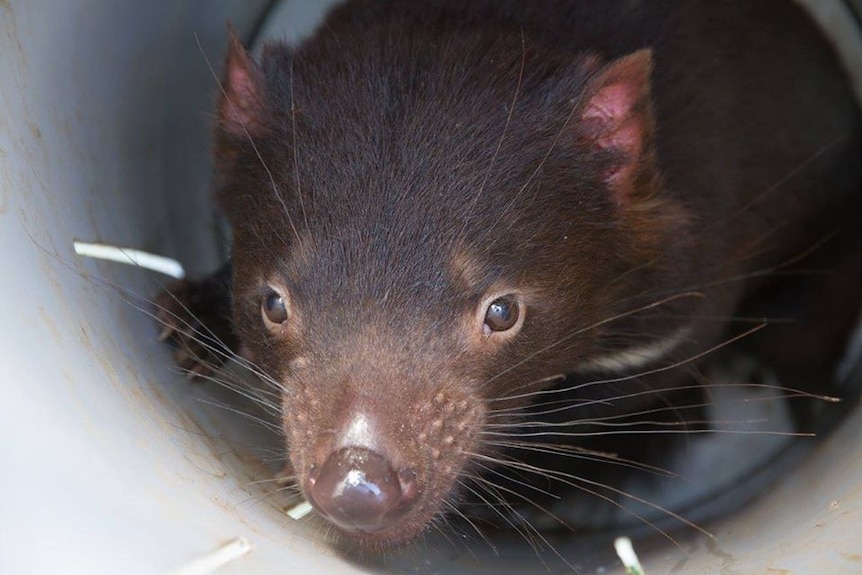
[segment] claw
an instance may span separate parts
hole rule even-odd
[[[162,342],[169,341],[174,349],[174,362],[185,371],[187,378],[191,380],[211,374],[224,362],[225,353],[219,349],[222,345],[228,350],[235,350],[238,345],[230,324],[230,267],[227,265],[213,275],[200,281],[179,280],[168,285],[153,299],[155,319],[161,324],[156,338]]]

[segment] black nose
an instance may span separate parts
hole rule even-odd
[[[389,461],[379,454],[361,447],[347,447],[331,454],[319,469],[312,471],[306,483],[306,491],[312,504],[331,521],[344,529],[369,533],[377,532],[392,527],[409,508],[416,495],[415,473],[406,469],[397,474]]]

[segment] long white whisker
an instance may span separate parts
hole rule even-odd
[[[708,349],[671,364],[629,375],[592,381],[561,389],[545,389],[519,395],[508,396],[499,400],[493,399],[489,401],[508,401],[545,395],[564,393],[582,390],[594,386],[623,382],[671,370],[693,362],[701,358],[727,346],[764,328],[767,324],[763,323],[742,333],[725,340]],[[583,406],[613,401],[613,398],[606,398],[599,400],[579,404]],[[653,389],[638,393],[656,393]]]
[[[573,565],[548,541],[546,537],[519,513],[510,506],[511,511],[523,520],[523,526],[530,535],[529,537],[511,520],[498,510],[495,509],[502,519],[519,533],[521,533],[547,570],[548,566],[541,554],[542,549],[536,541],[535,537],[541,542],[568,567],[574,571],[577,571]],[[517,492],[510,490],[482,477],[477,477],[473,479],[487,488],[492,487],[493,489],[511,493],[512,495],[519,496]],[[485,501],[475,490],[471,490],[476,496]],[[498,494],[498,499],[503,500]]]
[[[579,459],[589,461],[610,464],[646,472],[665,477],[678,477],[676,473],[666,469],[622,458],[609,454],[586,450],[579,450],[575,446],[520,441],[513,437],[508,440],[491,440],[487,442],[489,446],[515,450],[549,454],[556,456]]]
[[[455,505],[447,500],[444,499],[444,505],[453,513],[462,520],[466,522],[479,536],[488,546],[494,553],[496,555],[500,555],[497,547],[485,533],[470,519],[468,515],[463,512]]]
[[[580,482],[597,488],[604,489],[631,500],[645,505],[666,514],[709,537],[714,538],[712,534],[696,524],[676,513],[668,509],[644,499],[616,488],[567,473],[554,470],[544,469],[520,462],[508,462],[508,465],[527,471],[547,476],[552,476],[560,482],[592,494],[613,503],[621,509],[631,514],[662,533],[667,539],[676,545],[681,547],[679,543],[668,534],[640,515],[632,511],[620,503],[589,489],[575,482]],[[485,458],[480,454],[471,454],[472,456]]]
[[[702,294],[691,292],[687,292],[668,297],[634,309],[623,312],[599,321],[579,329],[560,339],[539,349],[517,362],[484,381],[482,387],[486,386],[493,381],[504,375],[510,371],[531,360],[537,356],[550,350],[564,343],[581,334],[626,317],[663,305],[672,301],[686,297],[701,297]],[[507,401],[520,396],[507,396]]]

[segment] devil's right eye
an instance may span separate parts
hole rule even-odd
[[[274,324],[281,324],[288,320],[288,308],[285,296],[274,290],[270,290],[264,297],[262,303],[262,311],[266,320]]]

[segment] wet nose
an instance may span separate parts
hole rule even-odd
[[[330,454],[323,465],[311,472],[306,482],[306,492],[313,505],[332,522],[346,530],[372,533],[384,530],[395,525],[409,508],[416,495],[415,472],[408,469],[396,472],[388,460],[380,454],[362,447],[346,447]]]

